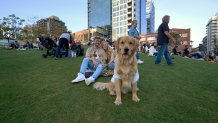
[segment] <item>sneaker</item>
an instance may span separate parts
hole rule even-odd
[[[72,80],[72,84],[73,83],[79,82],[85,80],[85,78],[84,74],[80,73],[78,73],[76,79]]]
[[[140,64],[145,63],[139,59],[138,58],[137,63]]]
[[[170,65],[175,65],[175,63],[171,62],[173,63],[167,64]]]
[[[95,81],[95,77],[94,79],[92,76],[87,79],[85,79],[85,81],[86,85],[90,85],[91,83]]]

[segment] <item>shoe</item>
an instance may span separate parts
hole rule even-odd
[[[164,66],[164,64],[159,63],[155,63],[155,65],[160,66]]]
[[[137,63],[140,64],[145,63],[139,59],[138,58]]]
[[[175,65],[175,63],[169,63],[171,64],[167,64],[170,65]]]
[[[78,73],[76,79],[72,80],[72,83],[75,83],[85,80],[85,78],[84,74],[80,73]]]
[[[92,76],[87,79],[85,79],[85,82],[87,86],[91,84],[91,83],[95,81],[95,77],[94,79]]]

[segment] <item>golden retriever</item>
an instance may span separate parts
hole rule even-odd
[[[95,89],[100,90],[108,89],[110,93],[110,95],[114,95],[116,94],[115,104],[118,105],[122,104],[121,99],[121,92],[125,93],[124,94],[130,91],[132,91],[132,100],[136,102],[139,102],[140,100],[137,95],[137,82],[139,78],[137,63],[136,57],[135,54],[137,50],[139,44],[137,39],[127,36],[126,36],[118,39],[115,43],[116,52],[115,65],[114,74],[111,80],[112,81],[108,83],[96,82],[93,86]]]

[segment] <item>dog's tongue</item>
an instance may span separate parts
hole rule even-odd
[[[125,59],[128,59],[129,57],[129,55],[123,55],[124,60]]]

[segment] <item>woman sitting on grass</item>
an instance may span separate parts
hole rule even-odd
[[[107,41],[103,41],[102,44],[102,48],[105,52],[107,57],[103,63],[102,65],[104,66],[104,71],[111,70],[115,69],[114,68],[114,64],[115,66],[114,61],[115,57],[115,53],[112,47],[110,47],[108,42]]]

